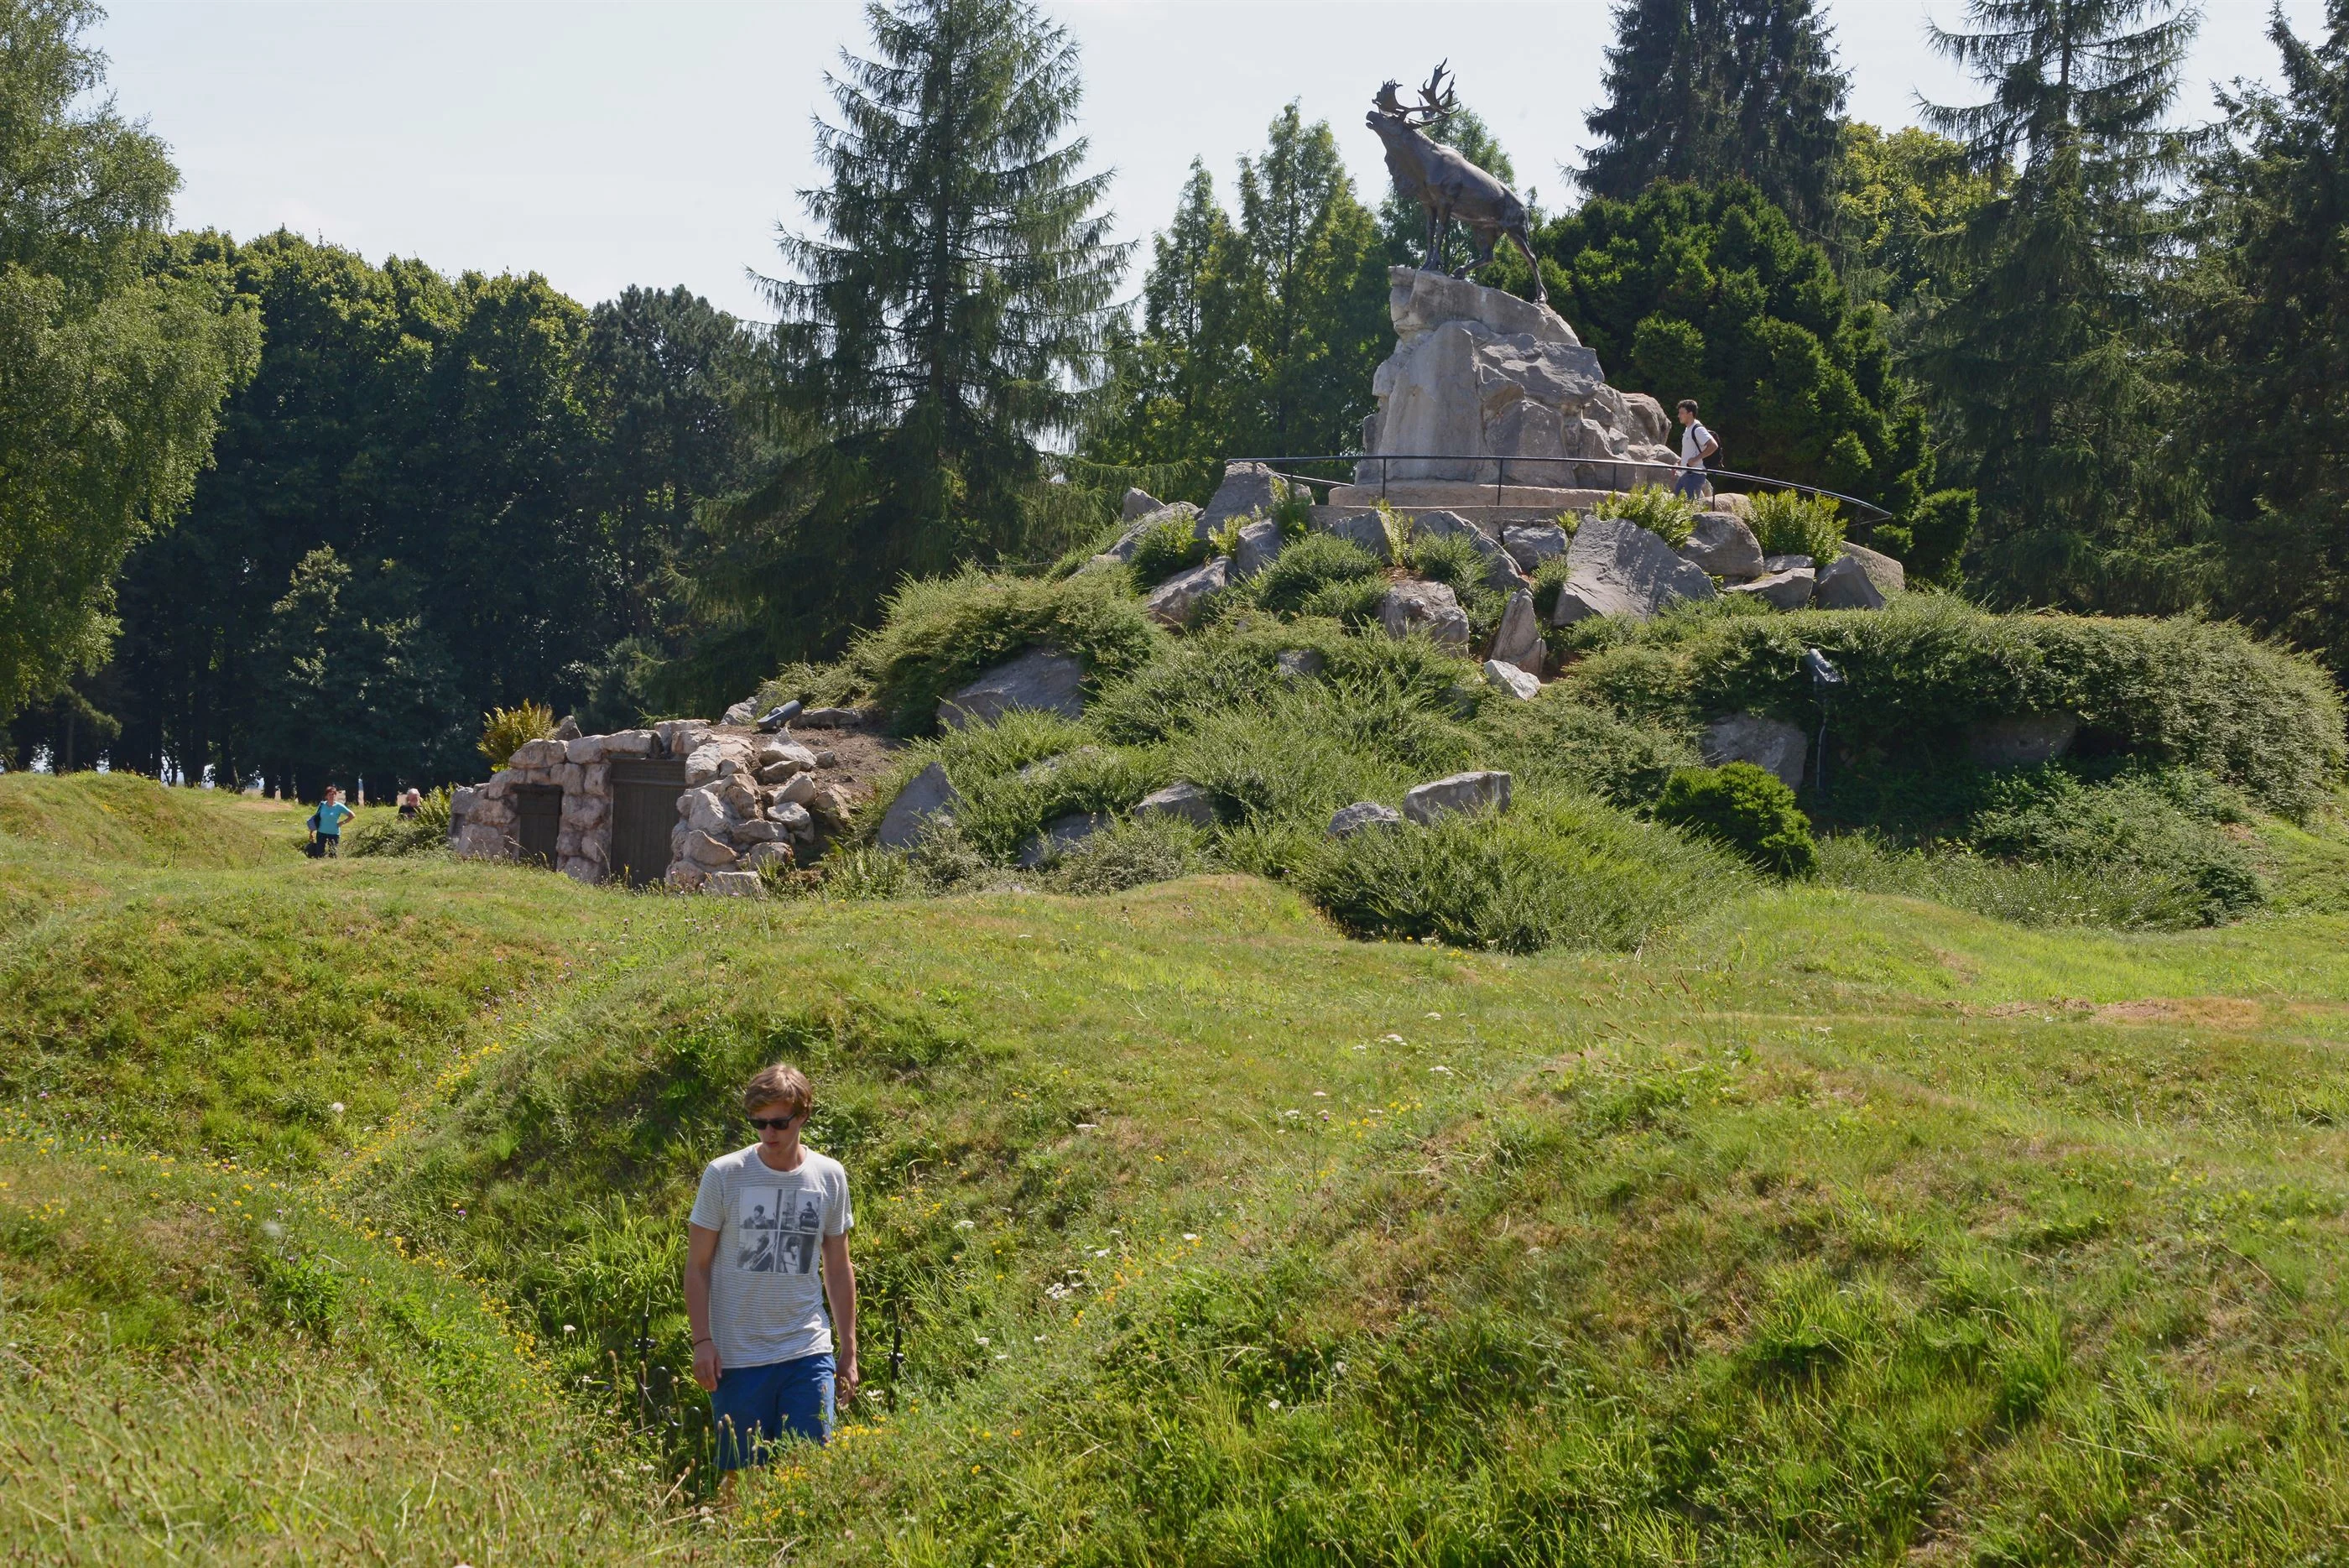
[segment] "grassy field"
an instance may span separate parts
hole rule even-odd
[[[2288,1563],[2349,1562],[2349,846],[2328,822],[2268,833],[2271,911],[2239,924],[2158,934],[2029,929],[1902,897],[1745,880],[1630,953],[1502,954],[1344,940],[1288,889],[1247,877],[1200,877],[1089,899],[1008,891],[916,903],[758,903],[635,896],[445,859],[305,861],[292,811],[118,779],[0,779],[0,1555],[30,1562],[778,1562]],[[811,1139],[851,1168],[871,1391],[839,1444],[781,1468],[728,1520],[704,1516],[703,1417],[680,1383],[682,1214],[702,1160],[745,1141],[728,1091],[751,1065],[781,1056],[807,1065],[823,1096]]]

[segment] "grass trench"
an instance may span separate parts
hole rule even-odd
[[[0,948],[13,1077],[0,1133],[0,1552],[33,1562],[606,1561],[934,1563],[2266,1563],[2332,1561],[2348,1547],[2349,1213],[2349,933],[2340,831],[2323,818],[2267,833],[2285,874],[2269,911],[2227,927],[2140,933],[2026,926],[1893,893],[1725,874],[1634,951],[1507,952],[1343,939],[1292,889],[1226,874],[1077,898],[1008,891],[908,903],[752,903],[631,894],[434,857],[195,867],[14,835],[0,841],[0,874],[40,911]],[[831,1449],[792,1455],[711,1524],[675,1278],[698,1164],[743,1139],[726,1093],[747,1066],[780,1056],[809,1066],[823,1095],[811,1140],[850,1166],[872,1394]],[[343,1085],[322,1120],[291,1090]],[[192,813],[251,809],[181,793]]]

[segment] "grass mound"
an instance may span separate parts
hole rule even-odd
[[[298,815],[285,805],[213,792],[169,788],[151,778],[123,773],[85,773],[60,776],[22,773],[0,774],[0,837],[105,860],[145,866],[249,867],[291,855],[299,836]]]

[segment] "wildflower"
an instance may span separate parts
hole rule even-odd
[[[337,1101],[331,1104],[329,1107],[331,1113],[336,1116],[340,1116],[344,1114],[347,1108],[345,1103]]]
[[[1185,1241],[1195,1241],[1199,1239],[1197,1233],[1190,1232],[1184,1232],[1182,1238]]]

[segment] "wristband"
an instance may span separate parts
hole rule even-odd
[[[698,1348],[702,1344],[714,1344],[714,1338],[705,1336],[694,1339],[692,1343],[694,1347]]]

